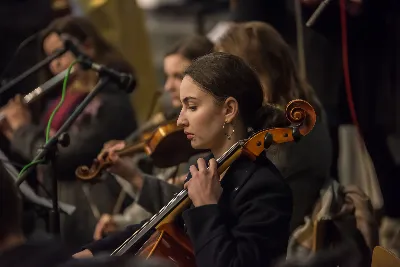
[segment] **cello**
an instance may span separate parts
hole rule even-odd
[[[115,256],[121,256],[128,252],[132,252],[141,244],[146,241],[136,253],[136,255],[148,258],[154,256],[165,258],[171,260],[178,266],[195,266],[195,259],[189,238],[179,229],[175,223],[175,218],[179,215],[191,204],[187,190],[183,189],[172,200],[148,221],[144,224],[129,238],[110,255]],[[221,157],[217,159],[218,173],[222,174],[237,158],[244,156],[254,161],[264,150],[269,148],[272,144],[276,144],[294,141],[298,141],[312,130],[316,121],[316,116],[314,110],[310,104],[302,100],[294,100],[289,103],[286,108],[286,116],[291,124],[289,127],[279,128],[272,128],[256,132],[247,139],[240,140],[224,153]],[[155,229],[156,231],[148,238],[149,234]],[[186,179],[190,179],[190,175]]]

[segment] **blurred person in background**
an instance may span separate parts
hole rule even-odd
[[[398,72],[400,61],[398,54],[400,19],[400,2],[395,0],[378,1],[348,0],[346,4],[348,50],[350,78],[353,103],[349,103],[345,86],[342,62],[342,28],[340,22],[339,1],[331,1],[311,27],[304,27],[304,48],[306,57],[307,77],[315,89],[326,111],[333,144],[333,152],[331,172],[332,177],[338,177],[339,135],[338,130],[340,125],[356,123],[352,117],[349,106],[353,106],[357,117],[359,130],[375,168],[384,202],[384,212],[386,216],[382,222],[381,235],[381,242],[400,254],[400,244],[393,240],[398,240],[400,231],[400,209],[396,206],[400,201],[398,191],[400,180],[393,177],[399,177],[400,161],[400,97],[399,90],[400,84]],[[294,50],[297,46],[294,1],[231,0],[233,21],[246,21],[261,20],[272,24],[279,31]],[[302,12],[303,22],[308,20],[322,0],[303,0]]]
[[[397,0],[377,1],[366,1],[352,0],[346,2],[347,28],[349,67],[352,101],[349,101],[347,89],[344,82],[340,57],[326,64],[340,65],[337,69],[332,71],[332,75],[338,75],[336,87],[332,91],[335,95],[337,105],[334,114],[331,118],[332,135],[334,142],[339,143],[338,127],[343,124],[356,124],[364,141],[375,168],[376,173],[382,192],[385,217],[382,222],[380,237],[381,244],[400,255],[400,245],[398,241],[400,237],[400,210],[398,206],[400,195],[397,190],[400,186],[400,155],[400,95],[399,91],[400,85],[399,73],[400,59],[398,50],[400,45],[400,4]],[[312,29],[325,37],[337,49],[332,49],[332,53],[340,54],[342,45],[339,9],[338,4],[332,3],[319,17]],[[305,1],[304,13],[307,18],[321,1],[309,0]],[[351,114],[354,109],[356,117]],[[338,155],[337,145],[335,151]]]
[[[234,23],[216,43],[215,50],[230,53],[243,58],[257,73],[263,86],[265,103],[276,105],[283,109],[292,99],[303,99],[312,105],[316,112],[317,121],[311,133],[304,137],[300,142],[280,144],[268,149],[267,156],[278,168],[292,189],[294,200],[294,207],[291,226],[291,232],[304,222],[304,217],[310,213],[323,185],[329,177],[332,153],[331,140],[329,134],[326,114],[319,100],[312,87],[300,75],[289,46],[278,32],[269,24],[261,22]]]
[[[165,115],[166,120],[169,121],[177,118],[182,107],[179,91],[185,69],[197,58],[212,52],[213,48],[213,44],[206,37],[198,35],[195,35],[180,39],[166,54],[164,58],[164,69],[165,77],[164,90],[169,96],[171,110],[167,111]],[[120,230],[130,224],[138,223],[148,218],[153,214],[159,211],[168,199],[167,196],[159,194],[158,187],[163,187],[163,183],[145,174],[139,177],[143,178],[143,185],[132,184],[133,190],[136,194],[137,198],[133,204],[125,210],[123,214],[119,215],[104,214],[97,224],[94,234],[94,240],[100,240],[104,235],[117,230]],[[200,155],[197,155],[190,158],[188,163],[181,164],[176,172],[177,177],[171,177],[171,171],[167,170],[160,170],[150,173],[155,175],[162,180],[166,180],[177,185],[177,191],[181,187],[188,171],[188,165],[194,164]],[[117,168],[110,168],[110,171],[119,177],[126,179],[138,171],[138,166],[135,166],[130,158],[126,157],[123,161],[123,167]],[[117,143],[112,142],[104,145],[104,151],[99,155],[99,159]],[[116,145],[121,148],[125,145],[121,143]],[[177,168],[172,167],[173,171]]]
[[[88,206],[81,185],[75,178],[75,169],[82,164],[90,164],[106,140],[123,138],[136,128],[136,122],[133,109],[130,103],[128,95],[116,85],[109,83],[92,101],[75,122],[68,132],[71,141],[68,147],[59,147],[59,153],[57,157],[57,166],[55,175],[59,181],[59,200],[77,206],[75,213],[70,217],[61,216],[63,241],[72,246],[79,246],[91,239],[91,234],[95,221]],[[98,33],[90,22],[83,18],[67,16],[53,21],[41,34],[41,50],[43,57],[50,55],[56,50],[62,48],[64,44],[60,38],[59,33],[64,34],[78,43],[80,49],[97,63],[106,65],[119,71],[132,73],[133,71],[130,65],[124,61],[118,52]],[[1,111],[7,119],[2,121],[1,128],[2,133],[11,141],[11,149],[28,160],[32,160],[40,147],[44,144],[45,128],[54,109],[61,100],[61,90],[57,90],[41,103],[46,105],[40,119],[40,124],[35,124],[28,108],[22,102],[20,96],[14,97]],[[50,130],[51,135],[55,133],[95,85],[98,79],[97,73],[90,71],[79,70],[71,77],[62,106],[53,118]],[[72,52],[68,52],[53,60],[42,73],[43,82],[68,68],[75,58]],[[96,203],[101,202],[99,209],[104,210],[111,210],[106,207],[112,205],[113,201],[105,185],[100,185],[93,188],[92,196],[101,196],[101,198],[92,200]],[[50,184],[51,175],[38,168],[39,172],[38,177],[45,185]]]
[[[10,82],[19,75],[33,66],[39,59],[39,32],[45,27],[55,18],[68,14],[68,6],[64,5],[60,5],[61,1],[49,0],[5,0],[0,2],[0,33],[4,41],[0,43],[0,87]],[[17,84],[0,94],[0,107],[6,105],[9,100],[17,94],[25,95],[30,92],[39,85],[41,81],[37,72],[27,77]],[[21,169],[25,164],[29,163],[25,158],[11,150],[10,142],[0,131],[0,148],[7,156],[15,168]],[[24,222],[23,227],[25,235],[30,235],[37,229],[37,225],[32,222],[39,218],[40,215],[32,204],[24,201]],[[40,101],[30,104],[30,109],[32,113],[32,119],[37,123],[40,116],[41,105]],[[28,177],[27,181],[34,190],[37,189],[36,174],[32,172]]]

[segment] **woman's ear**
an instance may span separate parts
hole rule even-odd
[[[236,99],[232,97],[229,97],[225,100],[224,105],[224,109],[223,109],[225,117],[225,121],[226,123],[230,123],[238,116],[239,112],[239,108],[238,103]]]

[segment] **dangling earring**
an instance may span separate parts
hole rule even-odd
[[[231,140],[231,138],[235,131],[234,128],[233,123],[232,126],[233,130],[232,128],[232,132],[233,133],[229,134],[225,132],[225,136],[226,136],[228,140]],[[228,124],[226,120],[223,125],[223,129],[225,129],[225,125]]]

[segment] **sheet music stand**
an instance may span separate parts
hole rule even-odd
[[[19,188],[20,191],[24,197],[32,203],[45,208],[51,210],[53,206],[51,200],[37,195],[33,190],[28,184],[27,182],[23,182]],[[3,165],[12,178],[16,181],[18,180],[18,172],[15,167],[11,164],[8,158],[0,148],[0,160]],[[65,203],[59,202],[60,211],[68,215],[72,215],[76,208],[75,206]]]

